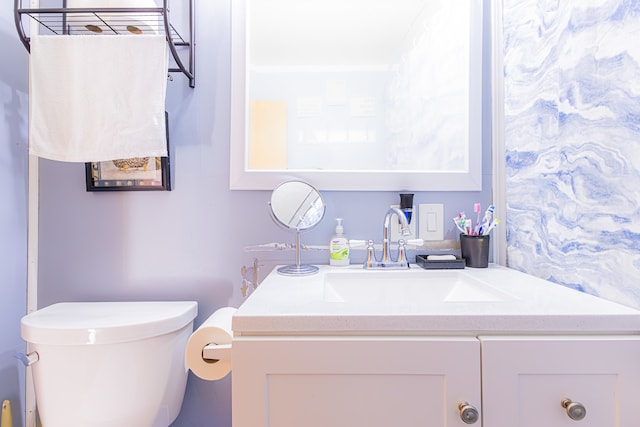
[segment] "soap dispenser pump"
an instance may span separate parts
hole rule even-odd
[[[336,218],[337,224],[335,230],[335,234],[331,239],[329,247],[330,255],[329,263],[333,266],[342,266],[349,265],[350,262],[349,255],[350,250],[348,241],[344,234],[344,230],[342,224],[343,218]]]

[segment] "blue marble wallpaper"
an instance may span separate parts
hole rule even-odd
[[[546,279],[640,309],[640,0],[503,0],[504,36],[505,118],[507,189],[507,254],[509,266]]]

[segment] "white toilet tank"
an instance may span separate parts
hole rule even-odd
[[[43,427],[167,427],[175,420],[181,408],[187,377],[184,355],[187,341],[193,330],[193,321],[197,313],[197,302],[188,301],[178,302],[109,302],[63,303],[55,304],[32,313],[22,318],[21,326],[22,336],[29,344],[28,352],[37,352],[39,359],[32,365],[38,411]]]

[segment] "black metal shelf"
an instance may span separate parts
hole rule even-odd
[[[15,24],[21,40],[26,49],[30,52],[30,37],[25,29],[26,24],[31,20],[37,21],[40,35],[72,35],[87,34],[104,35],[139,34],[158,34],[165,35],[175,66],[169,67],[168,72],[181,72],[188,78],[190,87],[195,87],[195,46],[194,13],[193,0],[189,0],[188,23],[188,33],[184,38],[172,25],[169,18],[168,0],[163,0],[163,7],[114,8],[21,8],[22,0],[14,0],[14,12]]]

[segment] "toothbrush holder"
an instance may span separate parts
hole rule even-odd
[[[461,233],[460,236],[460,241],[461,257],[465,259],[465,264],[467,267],[478,268],[487,268],[488,266],[489,253],[490,239],[490,235],[469,235]]]

